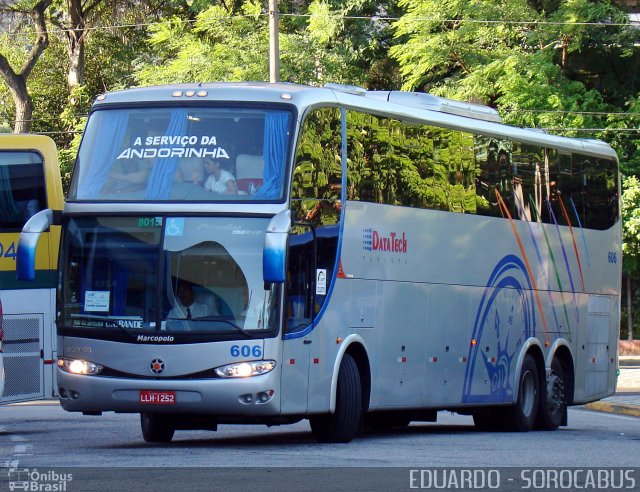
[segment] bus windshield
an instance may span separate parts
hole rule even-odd
[[[291,112],[287,110],[258,108],[172,107],[155,108],[107,109],[96,111],[90,116],[80,148],[69,194],[69,201],[208,201],[279,200],[283,197],[284,172],[290,134]]]
[[[262,274],[262,249],[268,218],[174,217],[120,217],[79,217],[70,220],[66,229],[63,255],[69,268],[64,272],[59,329],[81,330],[85,333],[98,330],[117,333],[123,331],[150,334],[176,333],[201,335],[263,333],[277,327],[275,313],[277,305],[276,290],[265,290]]]

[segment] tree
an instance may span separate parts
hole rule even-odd
[[[103,0],[96,0],[83,2],[82,0],[65,0],[64,4],[65,10],[60,10],[58,16],[52,16],[51,21],[63,32],[67,43],[69,64],[67,80],[68,86],[72,89],[84,83],[85,63],[84,65],[85,58],[84,54],[90,16],[101,4]]]
[[[166,21],[150,27],[150,36],[149,41],[151,54],[141,58],[135,76],[138,83],[144,85],[164,83],[229,80],[268,80],[268,32],[266,28],[266,19],[260,19],[260,3],[248,2],[242,6],[242,15],[236,15],[234,10],[229,10],[222,6],[212,6],[198,13],[193,22],[186,22],[183,17],[173,16]]]
[[[14,133],[26,133],[30,130],[33,111],[33,102],[27,87],[27,81],[39,59],[49,44],[49,40],[45,20],[45,10],[51,5],[51,0],[42,0],[33,6],[29,13],[32,19],[35,30],[35,40],[19,72],[13,69],[6,56],[0,53],[0,74],[10,90],[15,106],[15,114]]]
[[[627,327],[628,338],[633,340],[633,323],[631,314],[639,306],[633,306],[633,298],[632,291],[633,278],[637,279],[640,273],[640,180],[635,176],[630,176],[624,180],[624,191],[622,197],[622,221],[623,253],[624,257],[623,268],[626,275],[627,304],[626,308],[628,320]]]
[[[483,0],[470,3],[459,0],[444,3],[436,0],[400,0],[407,12],[395,25],[397,38],[403,42],[391,48],[391,55],[398,60],[406,89],[423,89],[456,99],[480,101],[501,109],[506,122],[521,126],[552,128],[604,127],[606,119],[593,113],[608,112],[612,107],[607,100],[608,95],[599,90],[598,71],[588,61],[587,54],[597,49],[606,51],[609,46],[631,46],[628,30],[618,24],[628,21],[622,12],[603,1],[579,0],[568,2],[506,0],[502,2]],[[610,27],[603,27],[608,22],[616,22]],[[602,23],[596,27],[585,23]]]
[[[366,17],[373,14],[384,15],[388,12],[395,12],[395,2],[378,3],[358,0],[334,1],[315,0],[308,4],[295,1],[280,1],[280,36],[281,80],[319,85],[328,82],[337,82],[377,86],[393,84],[399,85],[394,62],[387,59],[382,64],[391,35],[388,26],[370,21]],[[223,2],[200,11],[192,23],[185,22],[182,17],[174,16],[165,23],[151,27],[149,41],[154,55],[143,58],[135,76],[140,84],[185,81],[219,81],[268,80],[268,39],[267,16],[258,0],[248,0],[243,2]],[[344,16],[357,17],[349,20]]]
[[[117,23],[122,21],[137,22],[144,22],[161,14],[165,3],[172,3],[159,0],[139,0],[135,2],[124,0],[107,2],[103,0],[56,0],[57,9],[55,15],[50,16],[50,21],[63,32],[67,44],[68,54],[68,71],[67,82],[71,91],[85,82],[85,56],[86,46],[90,33],[96,28],[106,28],[109,23]],[[168,6],[167,8],[173,11],[172,7]]]

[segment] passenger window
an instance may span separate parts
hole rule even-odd
[[[0,152],[0,229],[7,230],[19,230],[32,215],[46,207],[46,197],[43,164],[41,156],[33,152]]]

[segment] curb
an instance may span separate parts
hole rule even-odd
[[[602,401],[597,401],[585,405],[586,409],[602,412],[612,413],[636,417],[640,417],[640,406],[620,403],[614,403]]]
[[[640,368],[640,358],[634,357],[635,358],[630,358],[620,357],[619,360],[619,367],[622,368]]]

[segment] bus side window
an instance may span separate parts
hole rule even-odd
[[[45,203],[45,192],[43,163],[41,157],[33,152],[1,152],[0,157],[0,227],[4,229],[20,229],[28,219],[41,209]]]
[[[312,307],[314,302],[313,288],[316,259],[314,237],[311,227],[307,226],[296,225],[290,238],[285,306],[286,330],[291,333],[305,328],[311,323],[313,315]]]

